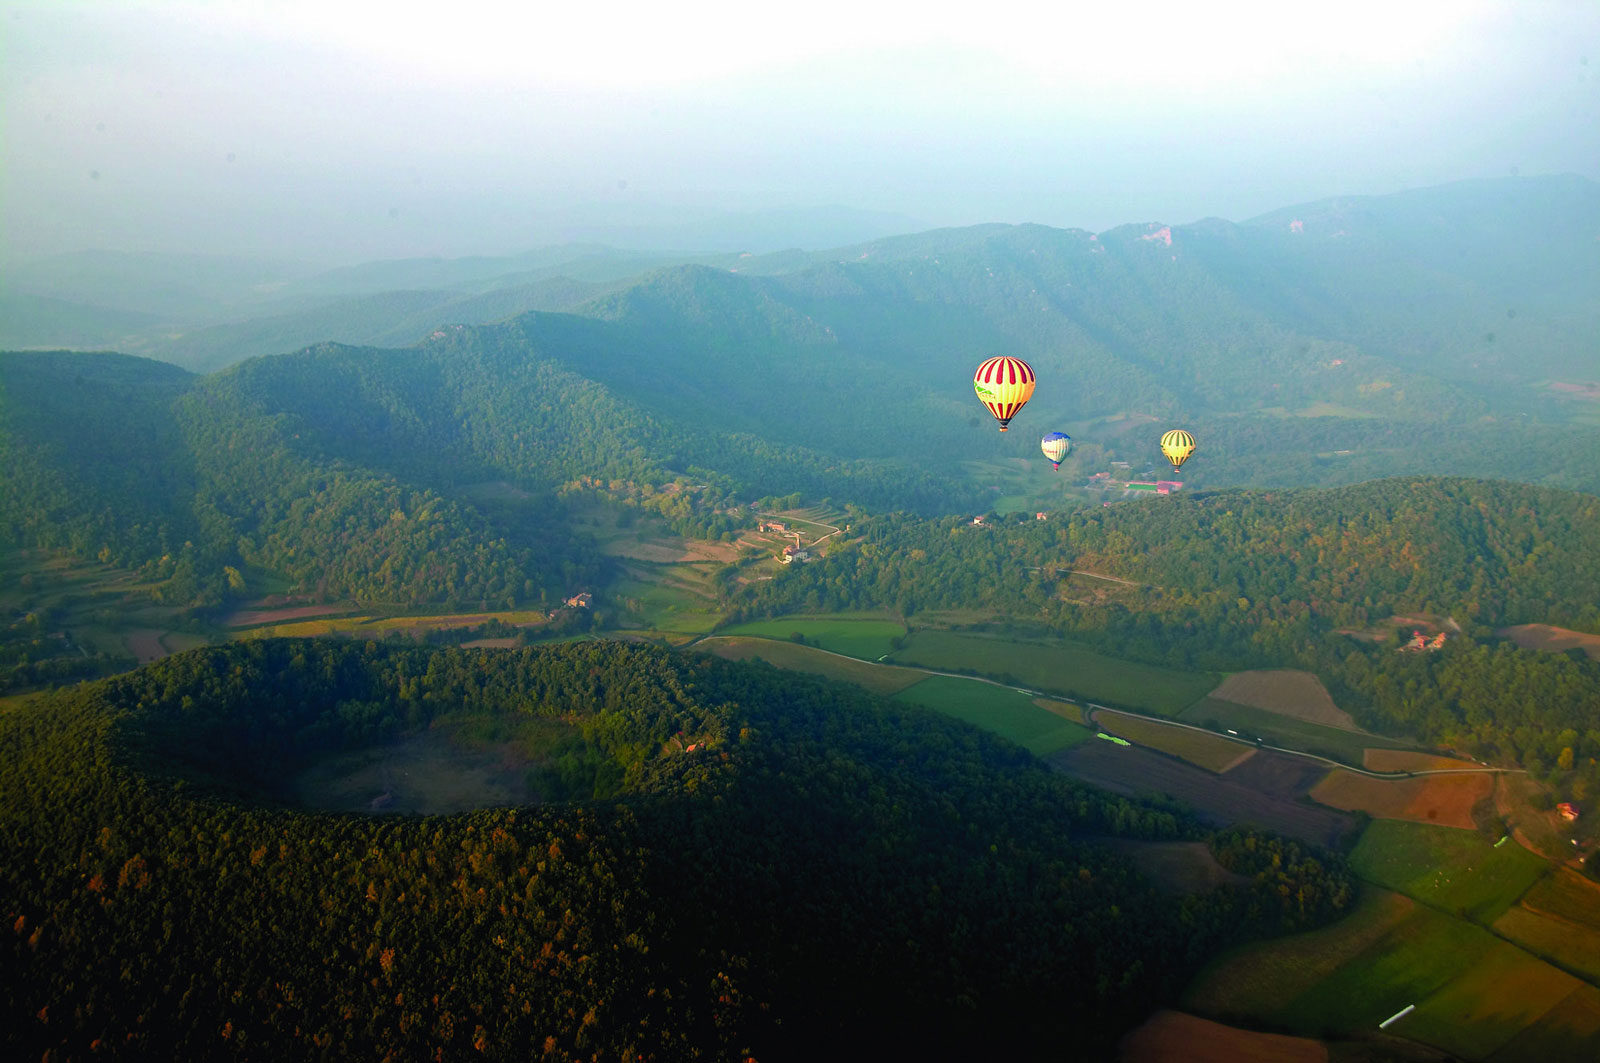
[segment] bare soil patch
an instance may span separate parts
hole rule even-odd
[[[1321,682],[1312,673],[1295,670],[1263,670],[1237,673],[1228,677],[1210,696],[1306,721],[1347,730],[1359,730],[1350,715],[1337,707]]]
[[[1369,770],[1390,772],[1407,771],[1454,770],[1480,766],[1471,761],[1413,751],[1376,748],[1369,748],[1364,751],[1362,766]]]
[[[1377,818],[1399,819],[1471,830],[1476,827],[1472,809],[1490,797],[1494,788],[1494,777],[1487,773],[1429,776],[1395,780],[1375,779],[1335,768],[1310,792],[1313,799],[1325,805],[1347,811],[1364,811]]]
[[[471,748],[460,745],[445,731],[430,730],[383,746],[351,752],[314,765],[290,782],[291,793],[304,805],[328,811],[430,814],[449,814],[481,808],[525,804],[534,799],[526,777],[533,763],[508,743]]]
[[[1510,638],[1518,647],[1553,652],[1563,652],[1574,649],[1580,649],[1592,659],[1600,659],[1600,635],[1580,632],[1544,624],[1528,624],[1499,629],[1495,634]]]
[[[1302,774],[1291,762],[1286,768],[1268,764],[1268,771],[1257,773],[1266,781],[1288,791],[1287,797],[1234,779],[1257,761],[1274,759],[1271,754],[1254,756],[1226,776],[1219,776],[1151,750],[1117,746],[1109,742],[1092,740],[1044,759],[1055,769],[1094,785],[1129,796],[1155,792],[1168,795],[1190,805],[1201,818],[1216,825],[1249,823],[1319,844],[1332,845],[1354,824],[1344,813],[1296,801],[1296,786],[1284,786],[1289,773]]]
[[[1244,1030],[1179,1012],[1165,1009],[1155,1013],[1142,1025],[1125,1036],[1117,1049],[1119,1063],[1325,1063],[1330,1057],[1325,1043],[1304,1038]]]
[[[1227,778],[1237,783],[1248,786],[1269,795],[1294,801],[1307,796],[1330,770],[1327,765],[1308,759],[1260,749],[1257,755],[1241,763],[1227,773]]]
[[[136,629],[126,633],[123,638],[129,650],[141,665],[162,659],[171,653],[161,641],[164,632],[153,629]]]
[[[348,605],[306,605],[294,607],[242,609],[230,614],[221,621],[225,627],[245,627],[326,616],[333,616],[352,612],[355,607]]]

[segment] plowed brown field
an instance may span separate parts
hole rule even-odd
[[[1508,637],[1517,645],[1524,648],[1556,652],[1562,652],[1572,649],[1581,649],[1591,658],[1600,659],[1600,635],[1585,633],[1543,624],[1530,624],[1500,629],[1496,634]]]
[[[1358,730],[1350,715],[1337,707],[1321,682],[1312,673],[1296,670],[1267,670],[1242,672],[1229,676],[1210,696],[1239,704],[1267,710],[1306,721],[1348,730]]]
[[[1490,796],[1493,790],[1494,777],[1486,773],[1441,775],[1392,780],[1375,779],[1336,768],[1309,792],[1321,804],[1347,811],[1363,811],[1377,818],[1398,819],[1474,830],[1473,807]]]
[[[1411,751],[1374,748],[1364,750],[1363,765],[1367,770],[1388,772],[1470,768],[1478,766],[1470,761]]]
[[[1305,771],[1296,766],[1295,758],[1259,753],[1222,777],[1148,749],[1118,746],[1106,741],[1092,740],[1044,759],[1056,770],[1109,790],[1131,796],[1154,791],[1174,797],[1190,805],[1202,819],[1220,825],[1248,823],[1323,845],[1334,845],[1351,824],[1350,818],[1336,811],[1300,803],[1295,798],[1304,791]],[[1263,767],[1246,774],[1259,761]]]

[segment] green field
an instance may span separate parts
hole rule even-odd
[[[1179,721],[1209,727],[1212,723],[1262,738],[1267,744],[1316,754],[1358,767],[1363,765],[1363,751],[1367,748],[1409,749],[1414,747],[1402,741],[1330,727],[1215,698],[1208,697],[1191,705],[1178,715]]]
[[[1543,1057],[1548,1060],[1594,1058],[1595,1032],[1584,1009],[1565,1016],[1563,1001],[1590,988],[1532,955],[1459,918],[1426,908],[1392,892],[1368,887],[1352,914],[1326,928],[1243,946],[1212,962],[1186,989],[1179,1006],[1198,1014],[1315,1037],[1370,1034],[1383,1021],[1413,1003],[1417,1009],[1389,1029],[1396,1035],[1436,1046],[1464,1059],[1481,1059],[1499,1051],[1495,1059],[1517,1060],[1541,1058],[1509,1050],[1517,1046],[1559,1045],[1573,1050]]]
[[[1366,1032],[1411,1003],[1417,1009],[1390,1029],[1393,1033],[1440,1047],[1465,1058],[1481,1059],[1513,1038],[1579,985],[1579,981],[1465,921],[1425,908],[1419,908],[1399,926],[1269,1019],[1296,1032],[1319,1034]]]
[[[976,680],[931,676],[895,695],[896,699],[925,706],[995,733],[1025,747],[1039,757],[1076,745],[1092,736],[1094,732],[1034,704],[1030,696]]]
[[[1517,905],[1507,910],[1493,925],[1494,932],[1535,954],[1594,983],[1600,983],[1600,933],[1587,927],[1575,924]]]
[[[695,594],[683,587],[666,582],[654,582],[636,578],[625,578],[606,588],[606,598],[620,605],[649,629],[664,632],[703,634],[710,631],[720,619],[720,614],[713,610],[708,599]]]
[[[940,630],[918,630],[909,637],[904,648],[891,655],[893,662],[947,671],[970,671],[1032,689],[1170,716],[1174,715],[1218,685],[1218,676],[1120,660],[1072,643],[1020,641]]]
[[[1376,820],[1367,828],[1351,856],[1352,866],[1362,878],[1401,892],[1433,906],[1487,924],[1495,921],[1549,870],[1547,862],[1516,844],[1494,845],[1475,832],[1396,820]]]
[[[1600,1059],[1600,991],[1591,986],[1581,985],[1533,1024],[1523,1031],[1490,1057],[1490,1063],[1550,1063],[1554,1061]]]
[[[893,694],[923,680],[925,674],[913,670],[873,664],[830,654],[817,649],[793,643],[748,637],[724,637],[719,635],[697,642],[694,648],[733,660],[760,659],[780,668],[809,673],[853,683],[879,694]]]
[[[779,640],[792,640],[793,634],[800,634],[808,645],[864,660],[875,661],[892,650],[892,641],[907,634],[905,627],[897,621],[877,615],[834,614],[814,617],[796,616],[741,624],[724,629],[718,634],[751,636]]]
[[[1416,907],[1412,900],[1386,890],[1365,887],[1351,913],[1329,926],[1278,938],[1244,944],[1213,960],[1185,989],[1178,1005],[1185,1010],[1221,1020],[1248,1022],[1283,1012],[1291,1003],[1409,919]]]

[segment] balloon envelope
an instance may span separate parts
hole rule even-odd
[[[1195,440],[1189,432],[1182,430],[1171,430],[1163,435],[1160,446],[1163,453],[1171,463],[1176,472],[1195,450]]]
[[[1051,432],[1044,436],[1041,442],[1041,449],[1044,454],[1052,463],[1055,468],[1059,469],[1059,462],[1070,452],[1071,440],[1069,436],[1060,432]]]
[[[1028,401],[1034,391],[1036,376],[1030,365],[1019,358],[1004,356],[989,359],[980,364],[974,375],[974,387],[978,398],[1000,423],[1000,431],[1006,431],[1009,421]]]

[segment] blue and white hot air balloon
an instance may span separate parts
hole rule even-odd
[[[1041,449],[1044,454],[1052,463],[1054,469],[1059,470],[1059,463],[1069,452],[1071,445],[1070,437],[1064,433],[1058,432],[1051,432],[1043,437],[1041,444]]]

